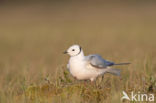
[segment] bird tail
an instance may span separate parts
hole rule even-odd
[[[120,69],[109,68],[107,72],[108,73],[118,76],[120,76]]]
[[[119,63],[117,64],[113,64],[116,65],[128,65],[132,63]]]

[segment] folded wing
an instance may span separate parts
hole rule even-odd
[[[114,62],[108,61],[102,58],[100,55],[96,54],[94,55],[90,55],[86,57],[89,63],[94,67],[98,68],[103,69],[109,66],[111,66],[115,64]]]

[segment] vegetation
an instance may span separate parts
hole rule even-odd
[[[0,103],[121,103],[119,102],[129,103],[129,101],[121,101],[122,91],[126,91],[129,95],[130,91],[145,93],[153,93],[156,95],[156,44],[155,38],[156,28],[156,15],[155,11],[156,7],[154,2],[150,3],[150,2],[143,3],[137,2],[107,2],[103,3],[99,2],[71,2],[66,2],[34,3],[6,4],[0,6],[0,82]],[[104,58],[118,63],[123,62],[131,62],[131,65],[123,66],[114,66],[122,70],[121,77],[118,77],[108,74],[98,78],[95,83],[90,83],[90,81],[80,81],[76,80],[71,76],[66,67],[69,57],[61,53],[73,44],[80,44],[84,50],[86,55],[93,53],[101,54]]]

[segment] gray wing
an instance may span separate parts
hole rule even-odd
[[[114,65],[116,63],[108,61],[104,59],[99,55],[95,54],[96,55],[90,55],[86,57],[87,60],[93,67],[100,68],[102,69],[107,67],[110,66]]]

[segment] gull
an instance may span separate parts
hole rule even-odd
[[[113,62],[103,59],[100,55],[96,54],[92,54],[92,55],[85,56],[83,51],[81,47],[82,46],[77,45],[73,45],[69,47],[64,53],[64,54],[68,54],[70,57],[69,61],[67,65],[67,68],[72,75],[74,77],[79,80],[90,80],[91,82],[95,81],[98,76],[103,75],[106,73],[115,74],[113,75],[120,76],[120,69],[111,68],[113,67],[111,66],[118,65],[122,65],[131,64],[129,63],[119,63],[117,64]]]

